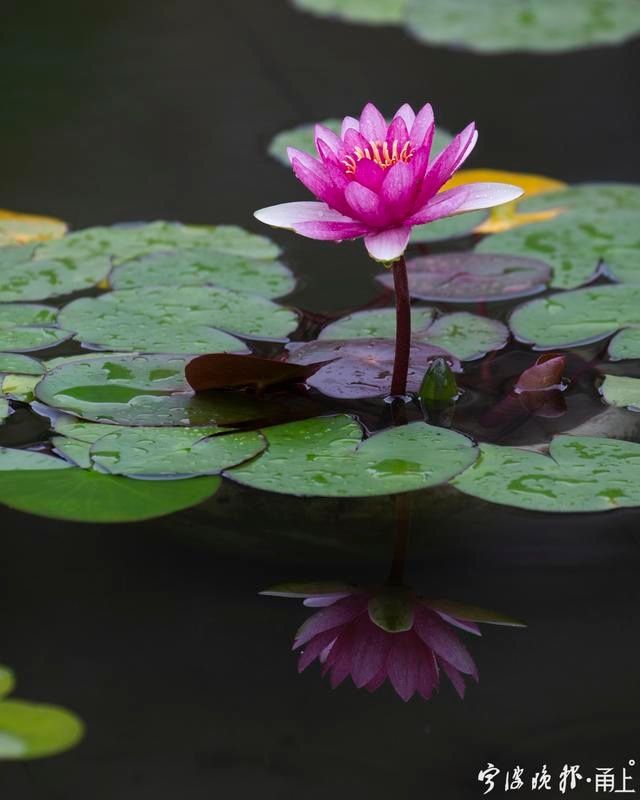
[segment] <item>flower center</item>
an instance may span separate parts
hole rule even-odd
[[[414,148],[409,140],[400,148],[398,140],[394,140],[390,147],[387,141],[382,142],[370,140],[367,147],[363,148],[359,147],[354,148],[353,154],[348,156],[343,159],[345,170],[347,175],[355,175],[358,162],[364,159],[371,160],[382,168],[386,169],[401,161],[406,163],[410,161],[414,153]]]

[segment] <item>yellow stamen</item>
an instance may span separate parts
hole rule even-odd
[[[410,161],[414,154],[414,149],[410,141],[405,142],[400,150],[398,140],[394,140],[390,148],[387,141],[381,142],[372,140],[364,150],[359,146],[354,148],[353,154],[347,156],[342,160],[345,167],[346,174],[351,175],[355,174],[357,167],[357,163],[365,158],[374,162],[384,170],[401,161],[407,163]]]

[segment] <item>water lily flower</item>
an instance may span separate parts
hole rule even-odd
[[[335,688],[350,676],[356,687],[374,692],[388,679],[398,695],[406,702],[416,693],[428,700],[439,687],[442,672],[446,675],[460,697],[464,697],[466,676],[478,680],[477,668],[470,654],[455,632],[455,627],[476,635],[482,635],[476,622],[521,626],[519,622],[503,615],[443,600],[429,601],[419,597],[405,587],[388,586],[366,589],[346,585],[282,584],[261,593],[267,595],[304,598],[304,605],[320,609],[303,624],[296,634],[293,649],[301,651],[298,667],[300,673],[317,659],[322,665],[322,675],[329,674],[331,686]]]
[[[434,117],[431,105],[427,104],[416,114],[407,103],[400,107],[389,125],[375,105],[368,103],[358,119],[348,116],[344,118],[340,137],[322,125],[316,125],[315,136],[317,156],[289,147],[288,154],[295,175],[319,201],[293,202],[267,207],[255,212],[256,219],[270,225],[293,230],[299,234],[313,239],[339,241],[364,237],[365,246],[373,259],[388,264],[398,260],[404,253],[413,227],[457,214],[488,208],[512,201],[524,193],[520,188],[511,184],[488,182],[471,183],[440,191],[471,153],[477,140],[475,124],[471,123],[459,133],[447,147],[434,158],[431,152],[435,129]]]

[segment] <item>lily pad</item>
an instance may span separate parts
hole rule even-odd
[[[500,322],[466,312],[457,312],[435,319],[436,309],[414,307],[411,312],[412,320],[412,335],[414,341],[438,347],[451,354],[461,361],[472,360],[483,357],[487,352],[502,349],[508,341],[510,331]],[[369,338],[373,337],[391,339],[395,337],[395,308],[385,308],[359,312],[349,315],[330,324],[321,331],[319,340]]]
[[[135,476],[172,476],[215,475],[230,467],[237,465],[257,455],[264,450],[266,443],[262,436],[256,432],[227,433],[214,435],[206,429],[192,428],[121,428],[96,440],[90,451],[91,462],[97,467],[111,474]]]
[[[539,194],[535,197],[527,197],[520,203],[523,211],[539,211],[559,208],[563,211],[602,215],[606,215],[620,211],[631,211],[640,212],[640,185],[627,183],[589,183],[569,186],[560,191],[556,191]]]
[[[5,700],[0,703],[0,760],[29,759],[51,756],[65,751],[75,746],[84,737],[84,727],[82,721],[68,710],[54,706],[37,704],[20,700]]]
[[[389,25],[402,23],[406,4],[406,0],[293,0],[293,4],[301,10],[313,13],[319,16],[325,16],[339,18],[349,22],[362,22],[373,25]]]
[[[620,358],[621,351],[625,353],[624,357],[640,357],[640,338],[637,331],[640,327],[640,287],[617,285],[613,286],[598,286],[558,294],[534,300],[519,306],[511,315],[510,326],[516,338],[541,350],[576,347],[601,340],[625,328],[610,344],[610,352],[614,358]],[[635,342],[639,348],[634,351],[634,339],[624,335],[635,333]],[[624,336],[620,345],[617,339]]]
[[[278,260],[254,259],[203,248],[164,252],[128,260],[115,267],[109,278],[110,286],[115,289],[126,289],[150,286],[194,285],[199,286],[212,285],[228,289],[256,294],[268,298],[277,298],[290,293],[295,288],[295,280],[291,272]]]
[[[34,451],[23,449],[17,449],[0,447],[0,473],[11,473],[19,471],[36,471],[41,472],[47,470],[59,470],[69,468],[69,464],[60,459],[42,452]],[[8,476],[2,475],[3,480]]]
[[[481,455],[472,467],[456,477],[452,483],[462,492],[491,502],[530,510],[573,513],[613,510],[617,508],[640,506],[640,444],[604,438],[573,436],[557,436],[552,441],[547,455],[512,447],[484,444],[480,446]]]
[[[515,3],[511,0],[485,0],[480,3],[467,0],[406,0],[406,23],[410,32],[418,39],[429,44],[462,47],[482,52],[525,51],[549,52],[571,50],[585,47],[612,44],[635,36],[640,30],[638,10],[635,0],[580,0],[576,2],[558,2],[554,0],[527,0]]]
[[[604,258],[606,271],[610,278],[617,282],[632,285],[640,285],[640,249],[636,248],[631,248],[627,249],[614,247],[607,250]]]
[[[235,388],[253,388],[260,392],[269,387],[302,382],[316,372],[323,364],[316,364],[305,366],[247,355],[221,354],[207,354],[193,358],[186,366],[185,376],[190,386],[197,392],[214,389]]]
[[[488,255],[483,253],[455,252],[411,259],[407,264],[410,295],[415,299],[456,303],[482,302],[498,301],[526,296],[544,291],[551,276],[551,270],[548,265],[537,259],[520,257],[516,255]],[[388,271],[375,278],[387,288],[393,289],[393,277]]]
[[[41,376],[33,375],[8,374],[0,377],[0,393],[5,396],[18,401],[28,403],[34,399],[34,390]]]
[[[0,373],[15,373],[27,375],[42,375],[45,370],[43,364],[38,360],[32,357],[20,354],[10,353],[0,353]]]
[[[70,303],[60,312],[59,319],[62,325],[75,332],[75,338],[92,346],[115,350],[139,350],[149,352],[198,353],[221,352],[248,352],[247,346],[225,331],[257,339],[282,340],[297,327],[298,321],[295,313],[264,298],[209,286],[194,286],[172,287],[167,286],[115,291],[96,298],[81,298]]]
[[[606,375],[603,382],[600,387],[599,391],[603,399],[608,405],[616,407],[626,408],[632,411],[640,411],[640,378],[627,377],[612,375]]]
[[[0,665],[0,699],[4,698],[12,692],[15,686],[15,676],[12,670],[4,665]]]
[[[72,334],[57,327],[57,310],[48,306],[32,304],[2,304],[0,306],[0,350],[15,351],[30,351],[53,347],[70,338]],[[0,259],[2,253],[0,247]]]
[[[315,364],[322,361],[329,362],[307,379],[307,384],[327,396],[342,399],[361,399],[386,396],[390,394],[395,351],[395,343],[392,339],[372,338],[345,340],[325,340],[306,343],[292,343],[287,346],[290,362],[297,364]],[[417,392],[428,366],[435,358],[442,356],[451,362],[453,370],[461,370],[460,364],[451,354],[435,346],[414,342],[411,347],[410,364],[407,379],[407,392]]]
[[[457,215],[414,227],[412,231],[410,242],[416,244],[446,240],[466,236],[471,234],[488,219],[489,215],[487,211],[476,211],[474,212],[462,213]]]
[[[476,252],[481,254],[498,253],[542,259],[553,268],[552,287],[570,289],[581,286],[593,280],[597,273],[600,262],[607,259],[609,251],[623,249],[636,252],[640,257],[640,234],[637,227],[638,211],[620,210],[612,213],[582,212],[565,213],[552,220],[514,229],[487,237],[476,248]]]
[[[4,209],[0,209],[0,246],[17,244],[21,245],[34,241],[39,241],[61,237],[67,231],[67,224],[61,220],[51,217],[27,214]]]
[[[8,418],[12,412],[12,410],[8,400],[4,397],[0,397],[0,422],[4,422]]]
[[[450,430],[416,422],[383,431],[363,441],[361,427],[348,415],[337,415],[281,425],[263,431],[269,447],[259,458],[224,473],[231,479],[256,489],[302,496],[353,497],[392,494],[420,489],[447,481],[471,464],[476,459],[477,449],[467,437]]]
[[[279,133],[271,140],[268,149],[269,154],[284,165],[289,166],[289,159],[287,153],[287,148],[292,147],[311,154],[316,154],[315,141],[315,123],[307,123]],[[432,153],[436,154],[446,147],[453,139],[452,135],[444,129],[437,128],[432,146]],[[341,130],[341,119],[326,119],[320,123],[339,135]],[[371,5],[370,0],[359,0],[364,5]],[[345,5],[341,0],[337,0],[340,5]],[[429,227],[425,225],[420,229]]]
[[[251,419],[263,419],[275,410],[270,404],[250,397],[244,393],[218,392],[195,395],[187,383],[184,374],[189,356],[128,354],[130,355],[105,355],[69,360],[52,369],[40,382],[36,388],[36,396],[42,403],[87,420],[119,425],[142,426],[197,426],[221,424],[228,425]]]
[[[0,502],[14,509],[44,517],[87,523],[111,523],[139,521],[164,516],[198,504],[213,495],[219,487],[220,479],[216,477],[197,477],[168,483],[162,480],[142,480],[103,474],[91,470],[76,468],[64,461],[49,456],[49,460],[59,462],[61,469],[4,468],[0,458]]]

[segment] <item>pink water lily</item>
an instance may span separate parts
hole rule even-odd
[[[356,687],[375,691],[388,679],[396,692],[406,702],[416,693],[428,700],[439,687],[441,674],[445,674],[461,698],[465,692],[465,678],[470,677],[478,681],[477,668],[470,654],[455,632],[454,627],[476,635],[481,633],[476,621],[519,626],[518,622],[505,616],[447,601],[428,601],[405,589],[402,601],[406,605],[403,621],[392,631],[382,627],[380,609],[384,604],[389,587],[367,590],[354,587],[338,587],[318,593],[318,587],[300,585],[291,590],[291,585],[280,585],[262,593],[267,595],[304,598],[305,605],[322,609],[310,617],[297,632],[292,649],[301,651],[298,667],[300,673],[316,660],[322,665],[322,675],[329,674],[332,688],[338,687],[349,675]],[[396,593],[389,601],[395,604],[398,598]]]
[[[391,263],[403,256],[413,227],[461,213],[488,208],[514,200],[524,193],[519,187],[501,183],[472,183],[440,191],[473,150],[477,139],[475,124],[471,123],[439,154],[433,158],[431,151],[435,129],[432,107],[428,103],[416,115],[409,104],[401,105],[389,125],[379,110],[371,102],[364,107],[359,119],[345,116],[340,137],[322,125],[316,125],[315,136],[317,156],[289,147],[288,154],[294,173],[319,201],[283,203],[254,212],[257,219],[272,226],[290,229],[309,238],[338,241],[363,237],[370,256],[380,262]]]

